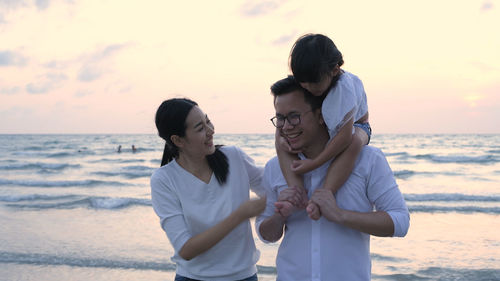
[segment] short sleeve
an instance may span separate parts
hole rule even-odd
[[[339,79],[335,87],[330,90],[322,104],[322,114],[326,124],[327,125],[330,138],[333,138],[345,124],[354,118],[357,110],[358,102],[352,79],[348,75],[344,74]]]

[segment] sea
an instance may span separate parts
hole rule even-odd
[[[159,167],[164,143],[157,135],[137,134],[101,135],[0,135],[0,281],[27,280],[107,280],[173,280],[176,266],[170,259],[174,251],[160,226],[151,204],[149,179],[154,170]],[[388,134],[373,134],[371,145],[378,147],[385,153],[411,213],[410,230],[405,238],[371,238],[372,280],[460,280],[475,281],[500,280],[500,135]],[[272,134],[217,134],[214,143],[239,146],[261,166],[275,155]],[[256,244],[261,254],[258,266],[259,280],[276,280],[275,259],[279,243],[264,244],[255,236]],[[121,152],[117,152],[118,145],[122,146]]]

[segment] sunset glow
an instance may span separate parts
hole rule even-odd
[[[268,86],[290,73],[287,63],[291,46],[300,35],[311,32],[324,34],[332,38],[344,56],[345,69],[359,76],[364,83],[368,98],[370,118],[374,133],[500,133],[500,73],[500,37],[497,30],[500,25],[500,2],[495,0],[465,1],[323,1],[275,0],[199,1],[35,0],[0,0],[0,133],[156,133],[153,120],[156,108],[164,99],[181,96],[194,99],[211,118],[218,133],[271,133],[274,129],[268,119],[275,114]]]

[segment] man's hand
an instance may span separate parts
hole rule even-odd
[[[341,223],[342,221],[343,210],[338,207],[336,203],[336,199],[334,198],[333,193],[329,190],[322,188],[318,188],[320,189],[316,189],[311,197],[311,201],[319,207],[321,215],[330,221],[334,222]]]
[[[281,215],[281,216],[286,217],[290,216],[296,210],[304,208],[307,202],[307,195],[304,189],[295,186],[291,187],[282,190],[278,196],[277,202],[274,204],[276,208],[275,211]]]

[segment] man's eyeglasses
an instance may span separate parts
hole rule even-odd
[[[300,124],[301,122],[301,113],[291,113],[285,116],[283,115],[279,115],[279,114],[274,117],[270,119],[274,126],[277,128],[281,129],[285,124],[286,119],[291,126],[296,126]],[[302,113],[303,114],[313,111],[311,110],[307,111]]]

